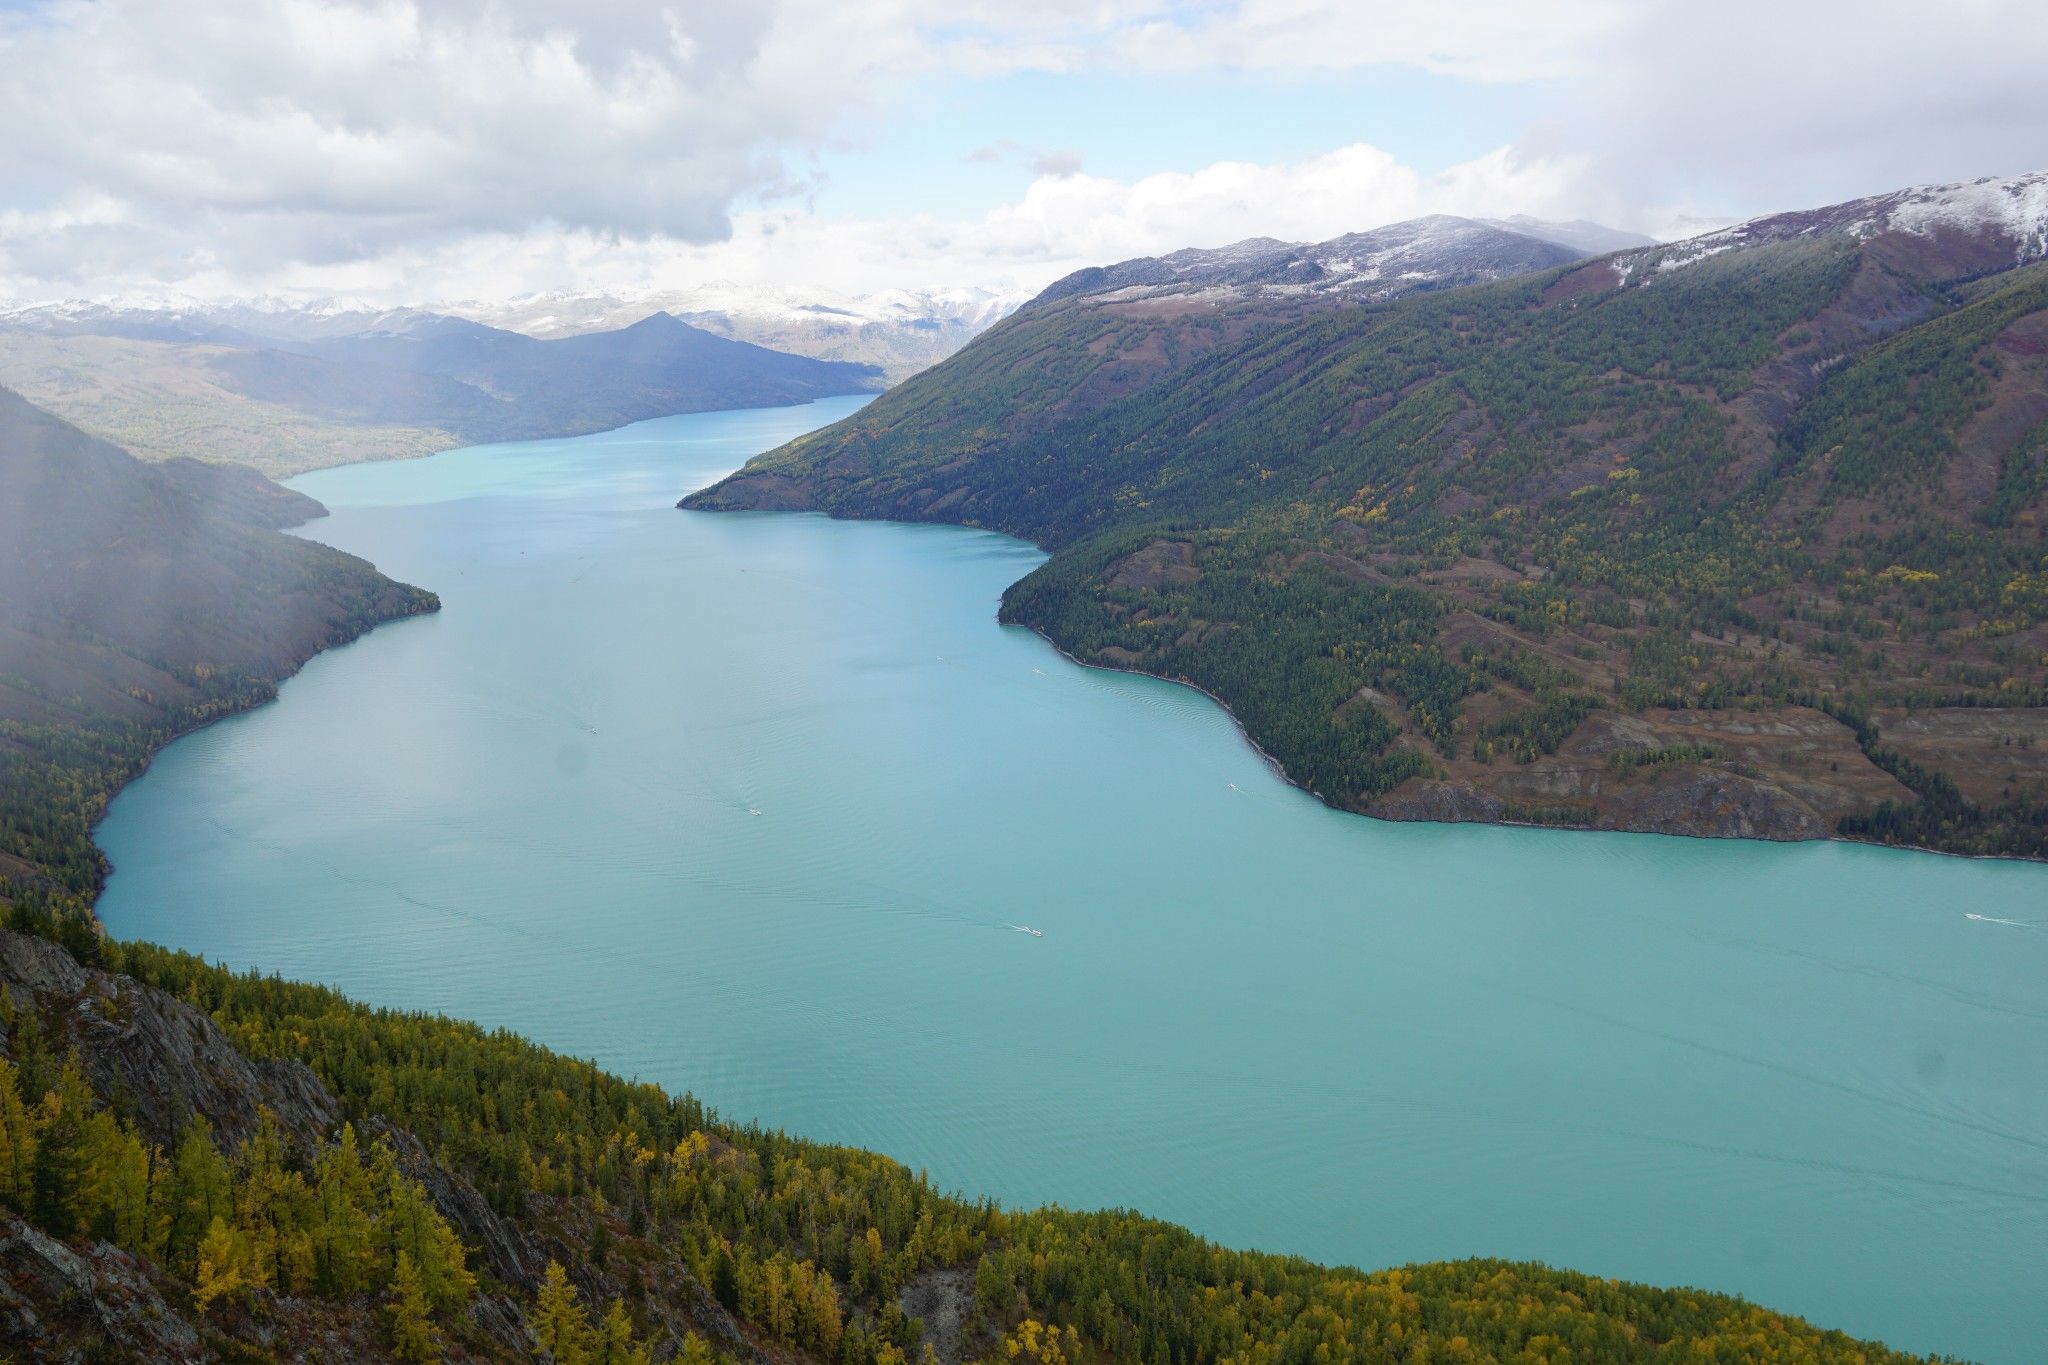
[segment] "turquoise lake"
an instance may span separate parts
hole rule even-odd
[[[1731,1291],[1897,1347],[2026,1365],[2048,1357],[2048,868],[1881,850],[1374,822],[1333,812],[1278,780],[1217,707],[1188,688],[1073,666],[1033,634],[995,624],[999,593],[1042,558],[1023,542],[966,529],[676,511],[674,501],[764,449],[858,407],[847,398],[793,409],[679,416],[600,435],[325,471],[295,481],[333,511],[302,531],[441,593],[446,607],[313,660],[272,705],[181,739],[115,802],[97,837],[118,868],[99,909],[112,931],[339,987],[368,1002],[470,1017],[701,1096],[727,1116],[889,1152],[949,1187],[1014,1203],[1137,1207],[1228,1242],[1367,1266],[1479,1255],[1537,1259],[1605,1275]]]

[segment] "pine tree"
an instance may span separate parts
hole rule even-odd
[[[30,1181],[29,1216],[33,1223],[59,1238],[68,1239],[79,1231],[85,1192],[85,1121],[92,1108],[92,1093],[73,1055],[64,1065],[56,1087],[43,1097],[42,1116]]]
[[[386,1146],[377,1171],[384,1184],[384,1213],[378,1229],[381,1241],[396,1254],[409,1254],[430,1300],[437,1308],[452,1307],[465,1301],[475,1290],[476,1278],[466,1267],[465,1252],[456,1234],[432,1203],[423,1185],[399,1172]]]
[[[138,1255],[148,1255],[156,1248],[156,1221],[151,1205],[151,1153],[139,1137],[107,1110],[98,1110],[87,1116],[81,1149],[83,1161],[81,1211],[88,1233]]]
[[[363,1169],[353,1125],[345,1124],[335,1144],[324,1151],[316,1161],[314,1181],[317,1211],[313,1234],[315,1282],[323,1293],[341,1298],[370,1287],[376,1270],[375,1228],[369,1211],[375,1203],[369,1174]]]
[[[441,1357],[439,1330],[430,1319],[430,1307],[427,1292],[408,1252],[401,1250],[397,1257],[392,1278],[390,1311],[392,1318],[395,1353],[401,1360],[424,1363],[440,1361]]]
[[[712,1286],[715,1297],[728,1312],[737,1312],[739,1308],[740,1292],[737,1265],[729,1247],[722,1243],[717,1249],[712,1278]]]

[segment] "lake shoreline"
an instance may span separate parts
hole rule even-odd
[[[1320,1262],[1391,1266],[1495,1250],[1642,1282],[1708,1284],[1864,1333],[2003,1360],[1966,1322],[2010,1276],[1984,1262],[2006,1188],[1949,1199],[1946,1233],[1921,1226],[1914,1193],[1868,1179],[1879,1167],[1924,1182],[1922,1150],[2004,1161],[1996,1135],[1928,1127],[1957,1102],[2030,1127],[2029,1105],[1983,1088],[1981,1063],[1955,1069],[1949,1103],[1928,1107],[1864,1076],[1961,1027],[1958,1007],[2011,1001],[2035,944],[1986,937],[1945,910],[1997,911],[2000,889],[2033,884],[1909,860],[1783,858],[1725,840],[1556,840],[1320,819],[1226,703],[1196,682],[1084,660],[991,608],[1040,558],[1025,539],[934,525],[833,525],[824,517],[664,519],[651,495],[714,476],[694,432],[768,442],[762,425],[728,421],[552,450],[473,455],[336,482],[331,541],[429,584],[468,571],[460,607],[435,631],[377,633],[345,667],[307,670],[287,706],[159,765],[110,831],[122,868],[107,903],[120,937],[145,938],[403,1009],[483,1020],[616,1071],[715,1096],[721,1110],[895,1156],[1004,1203],[1148,1208],[1228,1247],[1282,1247]],[[1591,1068],[1636,1078],[1597,1128],[1555,1108]],[[1201,1117],[1251,1106],[1286,1135],[1276,1165]],[[1590,1162],[1658,1213],[1652,1227],[1570,1194]],[[1889,1302],[1883,1286],[1936,1269],[1951,1303],[1940,1311]],[[1064,662],[1191,688],[1217,709],[1145,684],[1110,685],[1044,662],[1048,645]],[[1807,1177],[1837,1119],[1856,1121],[1861,1149]],[[1882,1254],[1840,1261],[1813,1238],[1838,1222]],[[999,918],[1047,928],[1044,944],[985,933]],[[1766,1142],[1749,1133],[1752,1105],[1785,1116]],[[2032,1027],[1988,1048],[2005,1066]],[[1776,1251],[1769,1265],[1743,1250],[1752,1230]],[[931,1019],[972,1016],[974,1028],[934,1034]],[[1743,1006],[1757,988],[1788,1009]]]
[[[1784,844],[1839,844],[1929,854],[1972,862],[2044,864],[2048,859],[2015,854],[1979,853],[1914,844],[1848,837],[1837,832],[1780,838],[1740,833],[1721,833],[1705,828],[1640,827],[1523,819],[1506,816],[1448,820],[1429,815],[1398,815],[1339,802],[1293,777],[1279,759],[1263,746],[1226,699],[1190,679],[1112,662],[1083,660],[1035,622],[1005,619],[999,606],[998,623],[1030,630],[1065,659],[1079,667],[1144,677],[1192,689],[1216,704],[1231,720],[1240,738],[1288,785],[1306,793],[1333,811],[1392,824],[1478,825],[1575,833],[1645,834],[1671,838]],[[935,525],[1006,535],[1049,555],[1051,551],[1029,538],[994,527],[931,519],[849,516],[821,507],[691,505],[697,495],[730,482],[742,469],[686,495],[676,504],[679,510],[726,514],[821,516],[831,520],[917,526]]]
[[[1111,663],[1091,662],[1078,658],[1038,626],[1027,622],[1006,623],[1032,632],[1070,663],[1082,668],[1147,678],[1199,692],[1227,714],[1239,736],[1285,784],[1309,795],[1336,813],[1389,824],[1471,825],[1549,831],[1565,834],[1625,834],[1680,839],[1769,844],[1827,844],[1895,850],[1904,853],[1926,854],[1971,862],[2038,864],[2048,860],[2005,854],[1969,853],[1926,846],[1850,838],[1839,835],[1777,840],[1740,835],[1719,835],[1660,829],[1631,829],[1510,819],[1480,820],[1454,820],[1393,816],[1339,805],[1320,792],[1294,779],[1278,759],[1260,745],[1227,701],[1192,680]]]

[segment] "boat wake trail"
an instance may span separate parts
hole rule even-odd
[[[2036,923],[1994,917],[1971,912],[1965,912],[1964,918],[1972,921],[2026,929],[2040,929],[2040,925]]]

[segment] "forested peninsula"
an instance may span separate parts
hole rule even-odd
[[[1002,619],[1035,627],[1080,661],[1193,682],[1222,700],[1289,777],[1339,807],[1385,818],[1486,821],[1777,839],[1842,837],[1977,854],[2048,855],[2048,377],[2048,175],[1908,190],[1488,282],[1376,300],[1137,262],[1062,282],[958,353],[839,423],[768,454],[682,505],[702,509],[793,509],[990,527],[1037,541],[1053,555],[1005,595]]]

